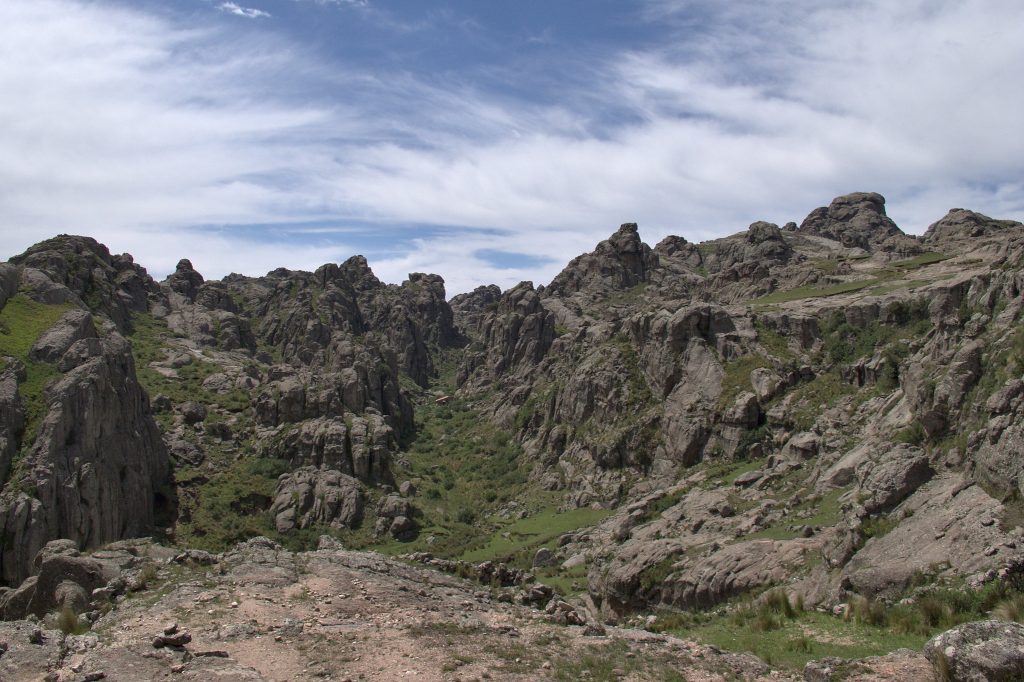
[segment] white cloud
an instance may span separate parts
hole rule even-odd
[[[362,151],[358,164],[343,169],[336,182],[341,200],[386,209],[387,214],[405,219],[520,228],[556,226],[590,230],[596,240],[623,219],[637,219],[645,236],[677,231],[692,239],[738,230],[754,219],[799,220],[811,209],[838,194],[858,190],[879,190],[889,197],[890,212],[910,231],[920,231],[952,205],[967,205],[1017,218],[1024,216],[1024,195],[1017,180],[1024,169],[1024,131],[1017,115],[1024,103],[1024,91],[1015,84],[1024,62],[1024,6],[1012,2],[903,3],[898,11],[881,2],[857,2],[836,9],[809,2],[670,3],[711,20],[708,33],[695,32],[688,17],[679,45],[614,55],[596,92],[642,119],[612,127],[602,135],[579,136],[562,128],[542,125],[523,134],[472,139],[433,150],[384,144]],[[571,121],[573,101],[567,96],[560,116]],[[471,103],[461,112],[471,118],[476,109]],[[661,2],[662,15],[673,7]]]
[[[268,18],[272,15],[265,11],[253,8],[245,8],[233,2],[225,2],[218,6],[220,10],[248,18]]]
[[[320,64],[300,46],[261,33],[251,37],[187,28],[139,12],[68,0],[7,0],[0,5],[0,233],[5,257],[58,232],[89,233],[162,275],[181,257],[190,257],[205,276],[220,276],[234,270],[256,275],[278,266],[311,268],[362,250],[355,236],[344,233],[344,221],[462,226],[415,242],[370,264],[387,281],[399,281],[411,270],[443,274],[452,293],[492,280],[506,287],[522,278],[544,283],[566,262],[627,221],[639,221],[643,238],[652,243],[672,232],[696,241],[739,230],[755,219],[793,221],[840,193],[869,189],[887,195],[891,215],[907,230],[920,231],[955,205],[1005,217],[1024,218],[1024,128],[1020,122],[1024,93],[1017,83],[1024,60],[1024,4],[999,0],[886,4],[876,0],[829,5],[803,0],[723,3],[706,0],[659,0],[646,6],[660,23],[679,26],[677,39],[642,49],[625,49],[580,69],[582,85],[565,88],[556,99],[539,105],[475,88],[470,80],[426,82],[407,73],[349,73],[342,64]],[[338,223],[343,245],[327,234],[254,236],[230,225],[314,221]],[[554,260],[535,268],[498,268],[473,253],[484,248]],[[300,0],[365,6],[360,0]]]

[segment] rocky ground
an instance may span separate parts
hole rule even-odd
[[[134,545],[128,555],[118,549],[102,554],[107,562],[120,552],[130,566],[160,565],[148,586],[115,598],[111,608],[96,620],[87,634],[67,635],[40,620],[0,622],[0,680],[279,680],[528,680],[542,679],[688,680],[793,680],[790,674],[772,670],[753,656],[724,653],[717,649],[670,636],[594,624],[570,626],[557,624],[546,611],[511,602],[521,589],[494,589],[437,571],[370,553],[345,551],[327,537],[319,551],[294,554],[265,539],[256,538],[221,556],[179,552],[151,545]]]

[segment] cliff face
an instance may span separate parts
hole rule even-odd
[[[91,240],[76,238],[46,242],[14,261],[21,292],[9,297],[3,310],[5,365],[0,383],[0,398],[4,415],[0,429],[0,482],[4,483],[0,503],[0,580],[15,585],[28,575],[33,557],[50,539],[68,538],[84,548],[150,532],[159,507],[167,503],[169,460],[146,395],[139,383],[130,346],[117,329],[129,326],[129,309],[146,305],[146,291],[156,290],[129,258],[111,258],[104,248]],[[98,326],[84,304],[87,298],[105,315]]]

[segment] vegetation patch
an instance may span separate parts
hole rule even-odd
[[[1024,617],[1024,584],[1019,579],[1006,582],[993,582],[976,591],[957,585],[914,587],[911,598],[894,605],[853,595],[848,602],[843,617],[804,609],[801,601],[788,596],[782,589],[771,590],[759,597],[748,595],[713,611],[660,611],[650,630],[694,638],[730,651],[744,651],[753,653],[772,665],[799,671],[808,661],[831,656],[853,659],[887,654],[899,648],[920,650],[928,639],[961,623],[994,617],[1021,622]]]
[[[718,403],[719,410],[728,409],[742,392],[753,391],[750,377],[751,373],[756,369],[770,366],[768,360],[760,354],[748,354],[724,364],[724,374],[721,386],[722,390]]]
[[[843,379],[838,370],[832,370],[819,375],[813,380],[796,388],[791,392],[793,409],[792,414],[794,425],[798,430],[803,431],[809,430],[824,411],[833,407],[843,397],[855,394],[858,389]]]
[[[50,305],[39,303],[22,294],[15,294],[0,311],[0,356],[10,356],[22,361],[26,370],[26,380],[19,385],[18,389],[25,408],[25,430],[22,436],[22,451],[14,463],[10,480],[15,480],[25,451],[33,444],[40,424],[48,409],[44,396],[44,388],[60,374],[52,364],[29,360],[29,352],[41,335],[50,328],[73,306],[69,304]]]
[[[176,528],[176,541],[180,544],[213,552],[220,552],[252,537],[262,535],[278,540],[287,545],[294,545],[295,538],[278,533],[268,510],[276,488],[278,477],[289,468],[285,460],[265,459],[249,457],[234,461],[227,469],[210,475],[204,470],[190,468],[178,469],[175,473],[179,494],[179,522]]]
[[[808,285],[787,290],[777,291],[753,300],[750,304],[761,306],[781,303],[809,298],[821,298],[858,291],[881,283],[883,279],[873,277],[868,279],[843,282],[825,286]]]
[[[948,260],[951,257],[938,252],[927,252],[912,258],[903,260],[892,263],[892,266],[900,269],[909,270],[915,269],[923,266]]]
[[[493,535],[487,544],[480,548],[464,553],[461,558],[470,562],[492,559],[514,559],[515,555],[535,550],[551,544],[560,536],[566,533],[595,525],[608,516],[612,512],[602,509],[579,508],[565,512],[549,511],[541,512],[515,522]]]
[[[795,355],[790,348],[787,338],[781,334],[769,328],[761,320],[756,320],[754,324],[757,335],[758,342],[768,353],[774,357],[787,361],[794,359]]]

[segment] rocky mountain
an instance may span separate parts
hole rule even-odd
[[[349,547],[391,553],[474,580],[546,583],[533,604],[568,623],[558,599],[584,623],[636,625],[785,659],[775,675],[799,661],[889,652],[894,646],[844,644],[895,632],[916,650],[941,629],[1008,611],[1024,584],[1023,432],[1024,414],[1024,225],[954,208],[919,237],[906,234],[887,216],[881,195],[856,192],[783,227],[758,221],[736,235],[695,245],[675,236],[647,246],[635,224],[624,224],[592,252],[575,258],[547,286],[482,287],[447,301],[441,277],[414,273],[400,287],[379,282],[361,256],[308,273],[285,270],[208,282],[187,259],[163,282],[89,238],[60,236],[0,265],[0,577],[0,610],[7,618],[97,607],[117,591],[67,601],[74,589],[42,571],[52,540],[76,556],[130,538],[152,536],[180,552],[232,552],[237,543],[265,534],[293,551],[315,547],[325,533]],[[106,568],[101,563],[70,570],[68,581],[85,590],[107,590],[116,570]],[[807,679],[825,679],[848,664],[808,664]],[[943,672],[942,654],[905,663]],[[736,643],[735,632],[757,632],[759,645]],[[750,668],[736,673],[745,679],[770,673]]]

